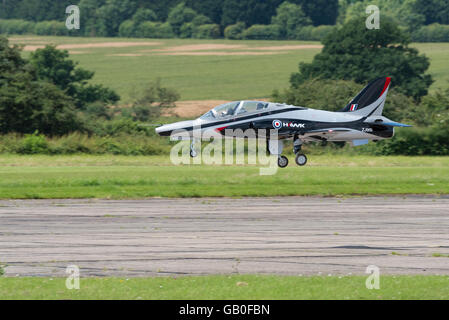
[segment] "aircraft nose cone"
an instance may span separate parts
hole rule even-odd
[[[160,135],[161,136],[169,136],[173,133],[177,131],[181,131],[185,130],[188,131],[192,131],[194,123],[193,119],[188,121],[184,121],[171,124],[164,125],[155,129],[156,133]]]
[[[169,136],[172,130],[171,131],[168,125],[164,125],[155,129],[156,133],[161,136]]]

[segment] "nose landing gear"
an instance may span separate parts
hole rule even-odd
[[[284,168],[288,166],[289,162],[288,158],[282,155],[283,145],[283,140],[268,140],[268,150],[271,155],[278,155],[278,165],[280,168]],[[307,157],[301,151],[303,142],[298,136],[294,136],[294,146],[293,150],[295,154],[295,161],[298,166],[302,166],[306,165],[307,161]]]
[[[195,139],[192,139],[190,147],[190,157],[193,158],[197,157],[198,155],[197,151],[195,149],[195,141],[196,143]]]

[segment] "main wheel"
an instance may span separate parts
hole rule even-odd
[[[190,157],[194,158],[197,157],[197,152],[194,150],[190,150]]]
[[[280,168],[284,168],[288,166],[288,162],[289,162],[287,157],[283,156],[280,156],[278,159],[278,165]]]
[[[302,154],[297,154],[295,160],[295,161],[298,166],[303,166],[307,163],[307,159],[306,155]]]

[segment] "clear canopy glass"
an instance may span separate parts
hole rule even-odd
[[[243,101],[243,102],[237,113],[239,115],[244,113],[248,113],[256,111],[260,111],[264,109],[268,108],[269,103],[265,102],[255,101]]]
[[[268,102],[254,101],[235,101],[218,106],[205,114],[200,119],[207,120],[211,120],[225,118],[237,115],[240,115],[257,111],[262,111],[268,108],[270,104]]]
[[[228,103],[218,106],[205,114],[200,118],[206,120],[224,118],[229,117],[233,115],[240,104],[240,100],[236,102],[232,102]]]

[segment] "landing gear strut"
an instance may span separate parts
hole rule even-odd
[[[190,149],[190,157],[193,158],[197,157],[198,154],[197,153],[195,149],[195,142],[196,142],[194,138],[191,142]]]
[[[295,161],[298,166],[304,166],[307,162],[307,156],[302,153],[301,152],[303,142],[302,141],[298,136],[295,136],[294,139],[294,146],[293,150],[296,156],[295,157]]]
[[[283,140],[268,140],[267,148],[270,154],[278,156],[278,165],[281,169],[287,167],[289,162],[287,157],[282,155],[283,147]],[[298,136],[294,136],[294,145],[293,150],[295,154],[295,161],[298,166],[304,166],[307,162],[307,157],[301,151],[303,142]]]
[[[278,157],[278,167],[283,168],[287,167],[289,162],[287,157],[283,156],[282,157],[283,145],[283,141],[281,140],[271,140],[271,139],[267,141],[267,146],[268,152],[272,155],[277,155]]]

